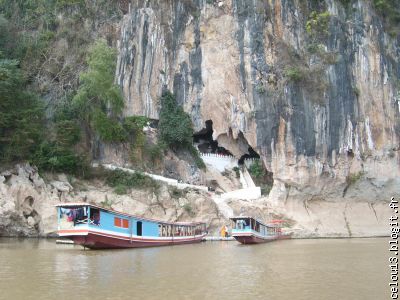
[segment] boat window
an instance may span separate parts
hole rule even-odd
[[[129,228],[129,220],[121,218],[115,217],[114,218],[114,226],[117,227],[125,228]]]
[[[178,236],[186,236],[188,235],[187,231],[188,233],[188,226],[179,225],[181,226],[176,226],[175,229],[175,235]]]
[[[172,225],[167,225],[166,228],[167,235],[165,236],[169,237],[172,236]]]
[[[90,224],[98,226],[100,225],[100,213],[99,209],[97,209],[91,208],[90,211]]]
[[[268,231],[267,229],[269,235],[270,233],[271,235],[274,234],[275,230],[275,228],[273,227],[268,227]]]
[[[238,220],[236,221],[237,229],[243,229],[244,226],[243,221],[244,220]]]
[[[194,232],[195,230],[194,235],[198,235],[201,234],[201,225],[197,225],[196,227],[195,225]]]
[[[159,236],[164,237],[171,237],[173,232],[172,225],[164,224],[159,224]]]
[[[249,226],[249,220],[239,219],[241,220],[238,220],[236,221],[236,225],[237,229],[241,230],[245,229],[245,226]]]
[[[87,211],[88,213],[88,208],[86,207],[66,208],[60,207],[60,211],[59,209],[60,215],[60,222],[63,223],[69,223],[74,225],[74,226],[78,224],[87,224],[88,220],[88,216]]]
[[[201,234],[203,229],[201,225],[181,225],[163,224],[159,224],[158,227],[158,232],[160,237],[184,236],[199,235]]]
[[[162,231],[162,227],[163,227],[160,223],[158,226],[158,236],[161,237],[163,236]]]

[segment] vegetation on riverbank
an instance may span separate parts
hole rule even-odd
[[[0,0],[0,6],[6,17],[0,15],[0,120],[0,161],[4,163],[28,160],[39,167],[40,171],[61,172],[82,176],[90,174],[89,168],[92,152],[90,144],[93,140],[105,143],[124,143],[130,145],[133,161],[149,160],[150,164],[162,160],[167,144],[172,149],[184,149],[189,150],[199,166],[204,166],[196,151],[191,148],[192,123],[189,117],[181,108],[176,105],[174,96],[169,92],[161,111],[163,128],[158,143],[147,143],[143,129],[148,123],[148,118],[141,116],[122,117],[124,102],[120,87],[114,83],[114,78],[116,63],[116,49],[104,39],[82,41],[79,51],[71,42],[76,40],[76,36],[69,41],[68,35],[74,33],[65,26],[70,17],[83,17],[90,18],[96,14],[86,1],[56,1],[39,0],[15,4]],[[52,55],[54,41],[65,38],[68,45],[69,50],[80,57],[70,65],[53,66],[52,62],[62,59]],[[38,75],[50,78],[40,78],[47,84],[50,80],[52,86],[69,78],[69,85],[60,85],[56,94],[60,93],[56,103],[46,103],[50,89],[37,85]],[[56,18],[54,13],[70,11],[71,16],[65,16],[62,22]],[[52,74],[42,74],[44,67],[56,68]],[[56,53],[65,61],[67,54]],[[51,62],[43,56],[51,55]],[[36,20],[32,19],[32,15],[39,15]],[[13,12],[22,18],[16,19]],[[70,77],[71,73],[75,73],[75,78]],[[116,17],[112,12],[108,17]]]
[[[89,153],[85,146],[88,133],[86,126],[81,121],[79,108],[71,102],[76,93],[79,83],[78,78],[80,71],[86,69],[86,61],[90,63],[94,56],[103,59],[96,54],[86,60],[91,45],[97,36],[89,34],[87,25],[97,20],[107,20],[120,17],[120,13],[114,1],[91,1],[70,0],[56,1],[50,0],[8,1],[0,0],[0,82],[0,163],[10,163],[28,160],[35,164],[43,171],[65,172],[84,176],[88,168]],[[87,76],[83,83],[87,83],[94,78],[92,73]],[[115,64],[115,49],[113,61],[104,59],[102,63]],[[112,74],[111,82],[113,82],[113,70],[109,69]],[[98,121],[105,120],[98,117]],[[100,9],[99,4],[104,4]]]

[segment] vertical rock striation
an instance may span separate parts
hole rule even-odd
[[[262,0],[231,0],[221,1],[191,0],[133,1],[121,24],[118,64],[116,78],[123,89],[127,104],[125,115],[139,114],[158,119],[159,104],[158,99],[164,87],[173,90],[179,103],[191,116],[196,130],[200,130],[208,119],[213,121],[214,138],[238,156],[246,152],[245,147],[235,146],[244,141],[259,153],[268,169],[274,173],[274,186],[267,200],[280,207],[291,201],[300,202],[321,199],[328,202],[359,201],[371,202],[388,200],[390,196],[400,192],[399,151],[399,115],[400,109],[398,89],[400,48],[398,41],[387,34],[370,1],[357,0],[344,7],[343,1],[329,0],[319,3],[315,1]],[[305,29],[313,11],[319,14],[329,12],[328,28],[315,28],[316,35]]]

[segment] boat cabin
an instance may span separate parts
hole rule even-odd
[[[93,230],[102,231],[106,233],[116,233],[128,236],[134,236],[139,237],[143,236],[154,237],[177,237],[203,235],[206,230],[206,223],[199,223],[180,222],[178,223],[164,222],[123,213],[86,203],[65,203],[57,205],[58,225],[58,231],[60,235],[77,234],[79,230]]]
[[[266,224],[252,217],[244,216],[239,217],[234,217],[230,218],[232,222],[232,234],[248,232],[248,233],[253,232],[257,233],[263,236],[275,235],[279,235],[281,232],[281,228],[278,223]]]

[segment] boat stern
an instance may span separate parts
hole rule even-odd
[[[98,219],[98,214],[95,210],[91,209],[90,205],[83,203],[66,203],[55,206],[57,207],[57,214],[58,226],[57,230],[58,236],[67,238],[75,241],[75,237],[83,237],[89,235],[89,227],[96,222],[97,217]]]
[[[243,244],[253,244],[257,243],[254,233],[249,228],[248,230],[244,229],[240,230],[234,229],[232,231],[232,237],[233,237],[239,242]]]

